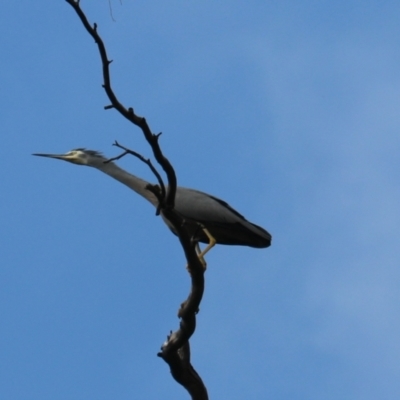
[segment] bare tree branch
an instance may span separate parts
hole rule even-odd
[[[159,200],[159,204],[162,204],[163,200],[166,196],[166,192],[165,185],[160,175],[149,159],[147,159],[140,154],[121,145],[116,141],[115,141],[113,145],[124,150],[124,152],[118,156],[108,159],[105,163],[121,159],[123,157],[128,154],[130,154],[136,157],[149,166],[149,167],[158,180],[160,186],[158,192],[151,190]],[[156,215],[158,215],[160,210],[158,206]]]
[[[159,136],[152,133],[144,117],[137,116],[132,108],[126,108],[118,100],[112,89],[109,68],[110,63],[108,59],[105,46],[97,31],[97,24],[91,26],[80,7],[79,0],[66,0],[74,9],[87,31],[94,39],[98,47],[102,63],[103,77],[103,86],[111,103],[106,109],[114,108],[127,119],[141,129],[147,141],[151,147],[155,158],[167,175],[168,187],[164,197],[159,197],[160,202],[159,207],[163,216],[172,223],[178,236],[186,257],[191,278],[191,289],[188,297],[182,304],[179,310],[180,325],[178,330],[170,334],[158,354],[169,366],[173,377],[179,383],[188,391],[191,396],[192,400],[209,400],[206,388],[200,377],[190,363],[190,349],[189,340],[196,328],[196,316],[204,291],[204,268],[198,257],[195,249],[196,243],[190,236],[185,227],[185,221],[174,208],[174,204],[177,182],[175,172],[171,164],[161,151],[158,141]],[[138,157],[137,153],[123,147],[125,154],[131,154]]]
[[[150,145],[153,151],[154,157],[161,166],[167,175],[169,184],[165,202],[165,207],[173,207],[177,183],[176,176],[173,168],[169,161],[163,155],[158,143],[158,135],[153,134],[150,129],[145,118],[136,115],[133,108],[126,108],[120,103],[111,87],[111,81],[109,67],[112,61],[108,60],[106,49],[104,44],[101,38],[97,32],[97,24],[95,23],[91,26],[87,18],[81,9],[79,0],[66,0],[73,8],[77,14],[85,28],[95,41],[98,47],[102,63],[103,79],[104,80],[103,87],[111,103],[111,107],[107,106],[106,108],[114,108],[122,115],[132,123],[139,127],[142,131],[147,141]]]
[[[192,240],[185,230],[184,224],[180,224],[181,218],[174,210],[164,210],[164,215],[173,223],[184,251],[188,264],[188,268],[191,278],[191,291],[188,297],[181,306],[177,316],[181,319],[179,329],[169,335],[166,342],[162,345],[161,350],[157,355],[162,358],[170,367],[171,373],[176,381],[186,388],[193,400],[208,400],[208,396],[206,388],[200,377],[190,363],[190,349],[189,340],[196,328],[196,317],[204,291],[204,268],[195,250],[196,243]]]

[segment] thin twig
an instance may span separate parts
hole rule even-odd
[[[161,189],[161,196],[164,200],[166,193],[165,185],[164,183],[161,176],[151,162],[151,160],[144,157],[139,153],[130,149],[129,149],[115,141],[113,145],[125,151],[118,157],[115,157],[106,161],[107,162],[122,158],[123,157],[128,154],[132,155],[136,157],[148,166],[156,177]]]
[[[146,159],[140,154],[121,145],[116,141],[113,145],[118,147],[124,150],[124,152],[117,156],[112,158],[107,159],[104,163],[107,163],[118,160],[129,154],[134,156],[138,158],[146,164],[147,164],[153,173],[156,177],[160,185],[155,185],[147,184],[146,189],[152,192],[156,197],[158,201],[158,205],[156,211],[157,217],[161,212],[165,198],[166,191],[165,190],[165,186],[163,180],[158,172],[152,164],[150,159]]]
[[[109,8],[110,15],[113,22],[115,22],[115,20],[113,16],[113,13],[111,4],[111,0],[108,0]]]

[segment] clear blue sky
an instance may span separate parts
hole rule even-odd
[[[273,234],[273,247],[264,250],[219,246],[207,256],[206,291],[192,344],[192,361],[208,387],[211,399],[375,400],[400,398],[400,251],[399,240],[400,214],[399,158],[400,148],[400,3],[396,1],[130,1],[111,1],[115,23],[110,16],[108,1],[80,1],[90,20],[97,22],[111,59],[113,85],[121,101],[146,117],[154,132],[163,131],[161,145],[176,169],[180,185],[199,189],[223,198],[252,221],[268,229]],[[2,188],[0,198],[0,399],[11,400],[188,399],[187,393],[171,379],[167,365],[155,355],[169,331],[178,328],[177,309],[188,293],[189,280],[180,246],[149,204],[122,185],[95,170],[31,156],[35,152],[64,152],[77,147],[99,150],[110,156],[119,154],[111,145],[115,139],[147,156],[151,155],[140,131],[113,111],[102,110],[108,102],[103,91],[98,50],[65,0],[38,1],[3,1],[0,16],[1,129],[0,168]],[[151,173],[136,159],[125,159],[119,165],[152,181]]]

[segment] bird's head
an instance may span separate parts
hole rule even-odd
[[[64,154],[51,154],[35,153],[32,155],[51,158],[58,159],[70,162],[74,164],[81,165],[96,167],[103,165],[107,159],[99,152],[82,148],[77,148],[79,149],[74,149]]]

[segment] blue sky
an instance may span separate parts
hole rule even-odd
[[[205,191],[224,199],[252,221],[268,229],[273,235],[273,247],[262,250],[218,245],[207,257],[206,290],[192,343],[192,362],[206,383],[211,399],[250,399],[361,400],[392,399],[400,397],[400,273],[399,264],[400,188],[399,183],[400,121],[400,2],[391,1],[225,1],[213,2],[111,1],[115,22],[111,19],[108,1],[80,1],[90,20],[97,22],[112,60],[112,82],[119,99],[147,119],[154,132],[163,132],[161,145],[176,169],[179,184]],[[2,145],[0,149],[1,192],[0,313],[0,399],[188,399],[186,392],[171,379],[167,365],[155,355],[169,331],[178,328],[177,309],[188,293],[189,281],[180,245],[148,203],[122,185],[95,170],[31,156],[35,152],[64,152],[77,147],[99,150],[111,157],[119,153],[111,145],[115,139],[147,156],[151,154],[140,131],[113,111],[102,110],[108,102],[101,86],[100,62],[96,48],[69,5],[62,1],[24,1],[3,3],[0,15]],[[125,158],[119,165],[151,181],[151,173],[138,160]]]

